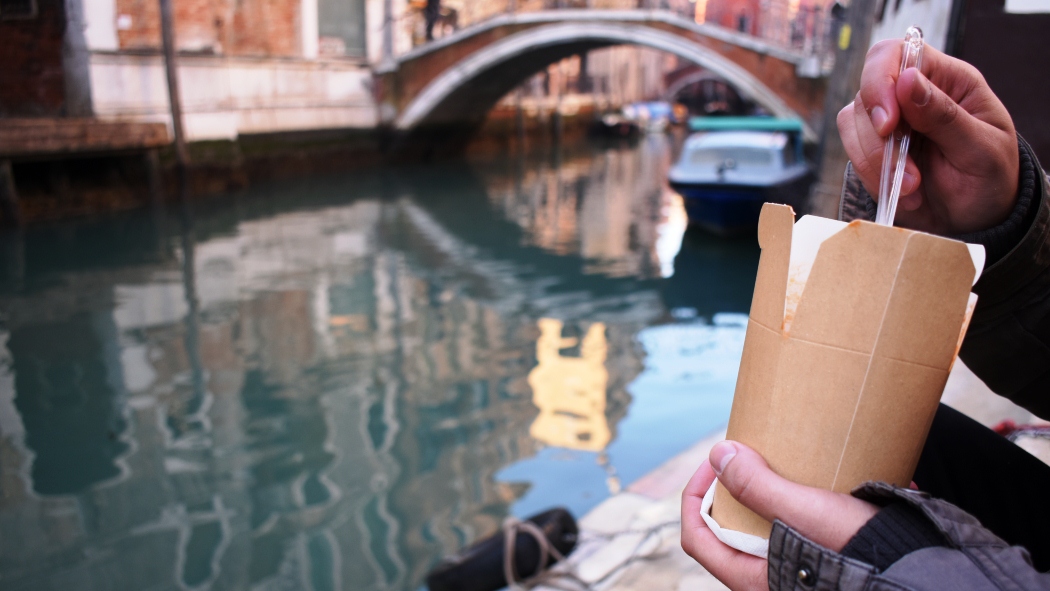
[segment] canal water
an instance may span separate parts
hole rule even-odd
[[[94,220],[39,226],[0,239],[0,589],[15,590],[197,590],[209,589],[416,590],[439,558],[497,530],[505,515],[522,517],[560,504],[579,516],[727,421],[758,257],[754,237],[728,241],[687,230],[683,206],[664,181],[673,151],[667,138],[653,135],[634,146],[593,146],[527,159],[382,170],[277,183],[168,210],[141,210]]]

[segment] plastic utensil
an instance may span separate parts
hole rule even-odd
[[[876,223],[889,226],[893,225],[903,177],[906,160],[911,138],[911,129],[902,119],[897,129],[892,132],[886,140],[879,187],[879,196],[877,204]],[[915,26],[911,26],[907,29],[903,44],[900,74],[910,67],[921,68],[922,57],[924,44],[922,30]],[[892,186],[890,181],[892,173]]]

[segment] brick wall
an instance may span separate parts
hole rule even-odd
[[[116,0],[118,46],[122,49],[158,49],[161,45],[159,2],[155,0]]]
[[[300,0],[176,0],[174,4],[177,47],[180,51],[247,56],[295,56],[301,54]],[[161,44],[158,0],[117,0],[117,15],[119,48],[157,50]]]
[[[38,0],[38,12],[36,18],[21,20],[0,20],[0,117],[21,116],[56,116],[64,114],[65,92],[62,59],[63,38],[65,31],[65,16],[63,0]]]
[[[267,55],[292,56],[301,54],[300,0],[253,0],[252,2],[240,3],[239,9],[234,12],[233,41],[231,52],[236,55]]]
[[[741,30],[740,23],[743,16],[745,23],[744,32],[756,36],[760,30],[762,14],[758,0],[709,0],[706,5],[705,21],[709,23],[714,24],[737,31]]]

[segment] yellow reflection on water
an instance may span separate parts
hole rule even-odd
[[[593,323],[582,339],[562,337],[563,322],[553,319],[545,318],[538,321],[541,334],[537,342],[536,352],[538,363],[528,376],[528,381],[533,391],[533,402],[541,412],[530,427],[530,436],[551,446],[588,451],[602,451],[609,442],[611,436],[605,413],[608,373],[604,365],[608,349],[604,323]],[[580,352],[579,357],[562,355],[560,350],[578,345]]]

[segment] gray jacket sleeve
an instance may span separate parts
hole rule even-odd
[[[973,291],[980,297],[959,357],[994,391],[1043,418],[1050,418],[1050,185],[1031,148],[1021,140],[1021,160],[1031,162],[1030,175],[1021,177],[1021,191],[1032,191],[1032,218],[1019,241],[999,260],[987,268]]]
[[[895,502],[904,502],[918,509],[947,540],[948,546],[927,548],[909,554],[880,574],[869,565],[842,556],[812,542],[780,521],[775,521],[770,540],[768,579],[770,591],[882,591],[929,591],[949,589],[960,591],[1050,591],[1050,574],[1040,574],[1031,566],[1027,551],[1019,547],[1012,547],[981,526],[973,517],[953,505],[914,490],[897,488],[884,483],[868,482],[854,491],[853,495],[879,505]]]
[[[960,354],[968,366],[995,391],[1043,417],[1050,418],[1050,184],[1029,145],[1019,137],[1021,163],[1018,205],[1004,225],[960,239],[985,244],[991,259],[975,289],[980,299]],[[854,491],[854,495],[882,506],[899,501],[916,508],[947,541],[947,546],[929,547],[909,553],[880,573],[870,565],[846,557],[815,544],[778,520],[774,525],[770,541],[768,577],[770,590],[871,590],[922,591],[938,589],[982,590],[1050,590],[1050,574],[1040,574],[1032,567],[1026,549],[1011,546],[981,526],[976,519],[955,506],[922,493],[879,483],[868,483]],[[847,167],[839,219],[874,219],[874,203],[855,175]]]

